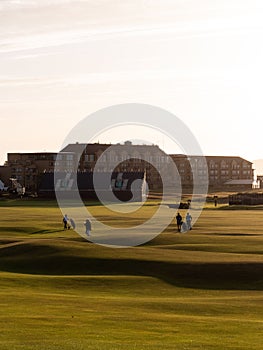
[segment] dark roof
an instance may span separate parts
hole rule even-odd
[[[202,158],[204,157],[207,161],[210,160],[235,160],[239,159],[251,164],[253,163],[239,156],[216,156],[198,155],[194,155],[176,154],[170,154],[169,156],[173,158]]]
[[[87,145],[91,152],[94,151],[96,151],[100,149],[104,150],[111,146],[110,144],[103,144],[95,143],[91,144],[87,143],[76,143],[74,144],[69,144],[60,151],[63,152],[68,152],[81,153],[86,149]]]
[[[90,143],[77,143],[73,144],[69,144],[60,151],[63,152],[74,152],[79,154],[83,153],[83,152],[86,148],[88,152],[95,152],[100,151],[98,150],[104,151],[109,147],[111,147],[116,151],[136,150],[139,152],[146,149],[154,149],[166,155],[164,151],[159,148],[159,146],[155,145],[151,145],[129,144],[110,144]]]

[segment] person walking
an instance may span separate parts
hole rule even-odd
[[[176,217],[177,224],[178,232],[181,232],[182,218],[182,217],[178,211],[178,213]]]
[[[186,216],[186,225],[187,223],[188,230],[192,230],[192,226],[191,221],[192,223],[192,217],[189,212],[188,212]]]
[[[68,229],[68,219],[69,221],[67,214],[65,214],[62,221],[64,225],[64,230],[67,229]]]
[[[73,230],[75,229],[76,225],[75,226],[75,222],[71,217],[70,219],[70,223]]]
[[[84,223],[86,230],[87,237],[88,236],[90,236],[91,230],[91,223],[89,219],[86,219],[85,223]]]

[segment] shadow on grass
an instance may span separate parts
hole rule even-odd
[[[56,233],[63,232],[67,231],[66,232],[68,231],[66,230],[62,228],[63,229],[48,229],[35,231],[30,233],[31,235],[38,234],[51,234]]]
[[[81,256],[73,250],[65,251],[63,247],[48,245],[20,244],[0,248],[0,268],[2,271],[19,273],[51,275],[61,275],[65,276],[70,275],[133,276],[147,276],[157,278],[175,286],[204,289],[229,290],[263,290],[263,262],[208,263],[171,262],[148,260],[134,256],[130,258],[116,258],[116,254],[109,258],[86,256]]]
[[[51,208],[59,208],[57,201],[55,199],[41,198],[42,197],[36,198],[32,198],[28,197],[22,198],[2,198],[4,197],[0,198],[0,207],[31,207],[36,208],[34,207],[42,208],[40,207],[46,208],[44,207]],[[86,200],[83,202],[85,206],[102,206],[101,202],[97,200]]]
[[[244,237],[242,236],[246,237],[244,236],[251,237],[255,237],[262,236],[263,234],[259,233],[254,234],[248,233],[250,234],[242,233],[213,233],[213,235],[218,236],[228,236],[239,237],[237,236]]]
[[[26,226],[22,227],[8,226],[4,226],[6,227],[0,227],[0,233],[23,234],[28,234],[32,235],[37,234],[49,234],[60,233],[68,230],[60,229],[49,229],[35,230],[35,227],[30,227]]]

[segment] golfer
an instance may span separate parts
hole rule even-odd
[[[188,212],[186,216],[186,225],[187,223],[188,230],[192,230],[192,226],[191,221],[192,223],[192,217],[189,212]]]
[[[64,215],[66,216],[64,216],[62,221],[64,225],[64,229],[68,229],[70,226],[68,228],[68,219],[69,221],[67,214]]]
[[[178,211],[178,213],[176,217],[177,224],[178,232],[181,232],[182,218],[182,217]]]
[[[86,219],[86,221],[84,223],[86,230],[87,237],[88,236],[90,236],[91,232],[91,223],[89,219]]]

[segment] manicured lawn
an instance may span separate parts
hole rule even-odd
[[[173,223],[160,236],[140,247],[121,249],[106,248],[88,242],[71,230],[63,231],[61,214],[54,202],[24,201],[0,202],[1,223],[0,228],[0,307],[0,349],[71,349],[113,350],[206,349],[234,349],[258,350],[262,348],[263,332],[263,210],[226,210],[222,207],[205,209],[193,230],[185,234],[177,234]],[[109,223],[112,217],[104,207],[94,205],[91,209],[94,215]],[[144,221],[150,213],[156,209],[152,202],[131,219]],[[117,225],[127,225],[120,216],[114,218]]]

